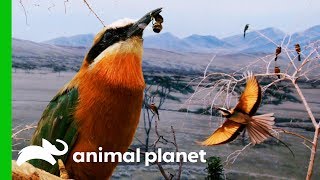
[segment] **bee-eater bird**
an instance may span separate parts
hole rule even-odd
[[[243,35],[245,39],[246,33],[246,32],[249,28],[249,24],[246,24],[244,30],[244,35]]]
[[[149,107],[156,116],[157,116],[158,120],[160,120],[158,108],[155,104],[156,103],[151,103],[149,106]]]
[[[280,46],[276,48],[275,57],[275,59],[273,60],[277,61],[278,56],[281,52],[281,46]]]
[[[299,44],[295,44],[295,49],[298,55],[298,61],[301,61],[301,48]]]
[[[143,41],[142,37],[144,29],[152,20],[152,17],[158,15],[161,11],[161,7],[148,13],[138,21],[126,20],[118,21],[107,26],[100,32],[95,37],[91,48],[84,58],[83,63],[79,71],[70,82],[66,84],[50,102],[44,111],[31,141],[31,145],[41,145],[41,139],[43,138],[49,141],[59,149],[59,143],[56,143],[56,139],[60,139],[66,142],[69,146],[69,150],[65,156],[56,157],[62,160],[70,177],[74,179],[109,179],[118,162],[103,162],[88,162],[78,163],[74,162],[72,157],[75,152],[98,152],[99,147],[102,147],[103,152],[126,152],[133,139],[138,124],[143,101],[143,92],[145,85],[142,68]],[[43,169],[53,174],[58,174],[58,164],[53,166],[45,161],[37,160],[33,160],[29,162],[36,167]]]
[[[275,66],[274,71],[276,73],[280,73],[281,71],[279,67],[280,66]],[[282,77],[279,75],[277,75],[278,79],[280,79]]]
[[[227,120],[208,138],[204,141],[199,144],[207,146],[223,144],[233,141],[245,128],[248,133],[252,144],[258,144],[262,142],[272,135],[272,127],[274,124],[274,120],[273,113],[270,113],[262,115],[254,116],[260,105],[262,96],[260,87],[256,78],[251,73],[247,79],[246,87],[245,87],[244,91],[240,97],[239,101],[235,108],[229,110],[224,108],[217,108]]]

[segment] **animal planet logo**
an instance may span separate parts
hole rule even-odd
[[[40,146],[36,146],[32,145],[24,148],[18,153],[19,155],[17,161],[17,165],[19,166],[23,163],[29,160],[35,159],[39,159],[44,160],[48,162],[52,165],[53,165],[57,162],[56,161],[52,155],[59,156],[66,154],[68,151],[68,147],[67,143],[59,139],[55,140],[60,143],[64,146],[64,149],[61,151],[59,150],[53,145],[48,141],[46,139],[42,139],[42,147]]]

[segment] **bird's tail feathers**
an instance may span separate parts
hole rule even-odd
[[[268,113],[270,114],[265,114],[261,115],[253,116],[251,121],[248,123],[247,128],[250,139],[253,144],[258,144],[262,142],[272,135],[271,134],[272,127],[274,124],[274,120],[273,113]]]
[[[273,135],[272,136],[272,131],[274,123],[275,123],[274,120],[275,120],[274,113],[269,113],[267,114],[260,115],[254,116],[252,117],[252,121],[249,122],[247,126],[247,128],[250,139],[253,144],[258,144],[262,142],[268,138],[269,137],[275,138],[276,139],[281,143],[288,148],[293,156],[294,158],[294,154],[293,152],[286,143],[285,143],[278,138]]]

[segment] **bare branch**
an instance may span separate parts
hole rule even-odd
[[[25,127],[12,134],[12,138],[15,139],[17,139],[17,135],[18,135],[24,131],[30,130],[35,128],[38,126],[30,125],[26,125]]]
[[[250,143],[248,144],[241,149],[239,150],[237,150],[228,155],[226,161],[223,163],[226,163],[228,165],[229,163],[233,164],[241,153],[248,147],[252,144]]]
[[[19,0],[19,2],[21,6],[23,9],[23,10],[25,17],[25,21],[26,25],[29,25],[28,22],[27,12],[23,3],[22,0]]]
[[[307,138],[300,134],[292,132],[286,130],[281,128],[276,128],[278,129],[282,132],[286,134],[292,135],[300,138],[307,142],[311,143],[312,145],[313,143],[313,142]]]
[[[91,7],[87,1],[88,0],[83,0],[86,5],[89,9],[96,17],[105,28],[105,25],[103,21],[102,20]]]

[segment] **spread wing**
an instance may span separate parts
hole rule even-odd
[[[241,96],[238,103],[235,108],[236,111],[239,111],[250,115],[254,115],[256,112],[261,102],[261,89],[256,78],[253,76],[249,76],[249,77],[247,80],[246,86],[244,91]]]
[[[73,113],[74,113],[78,100],[78,91],[76,88],[72,88],[54,97],[50,102],[43,113],[36,130],[31,140],[31,144],[41,146],[42,144],[42,138],[46,139],[52,144],[56,146],[58,150],[63,150],[63,145],[55,141],[58,139],[65,141],[68,145],[68,151],[65,155],[61,156],[54,156],[56,160],[60,159],[65,162],[71,149],[75,142],[78,134],[76,121],[74,119]],[[53,166],[46,161],[35,159],[37,160],[30,160],[29,163],[36,167],[57,175],[58,171],[58,167],[57,163]]]
[[[222,125],[221,127],[220,127],[214,132],[204,141],[199,144],[202,145],[207,146],[223,144],[233,141],[240,133],[240,132],[244,129],[245,125],[227,119]]]

